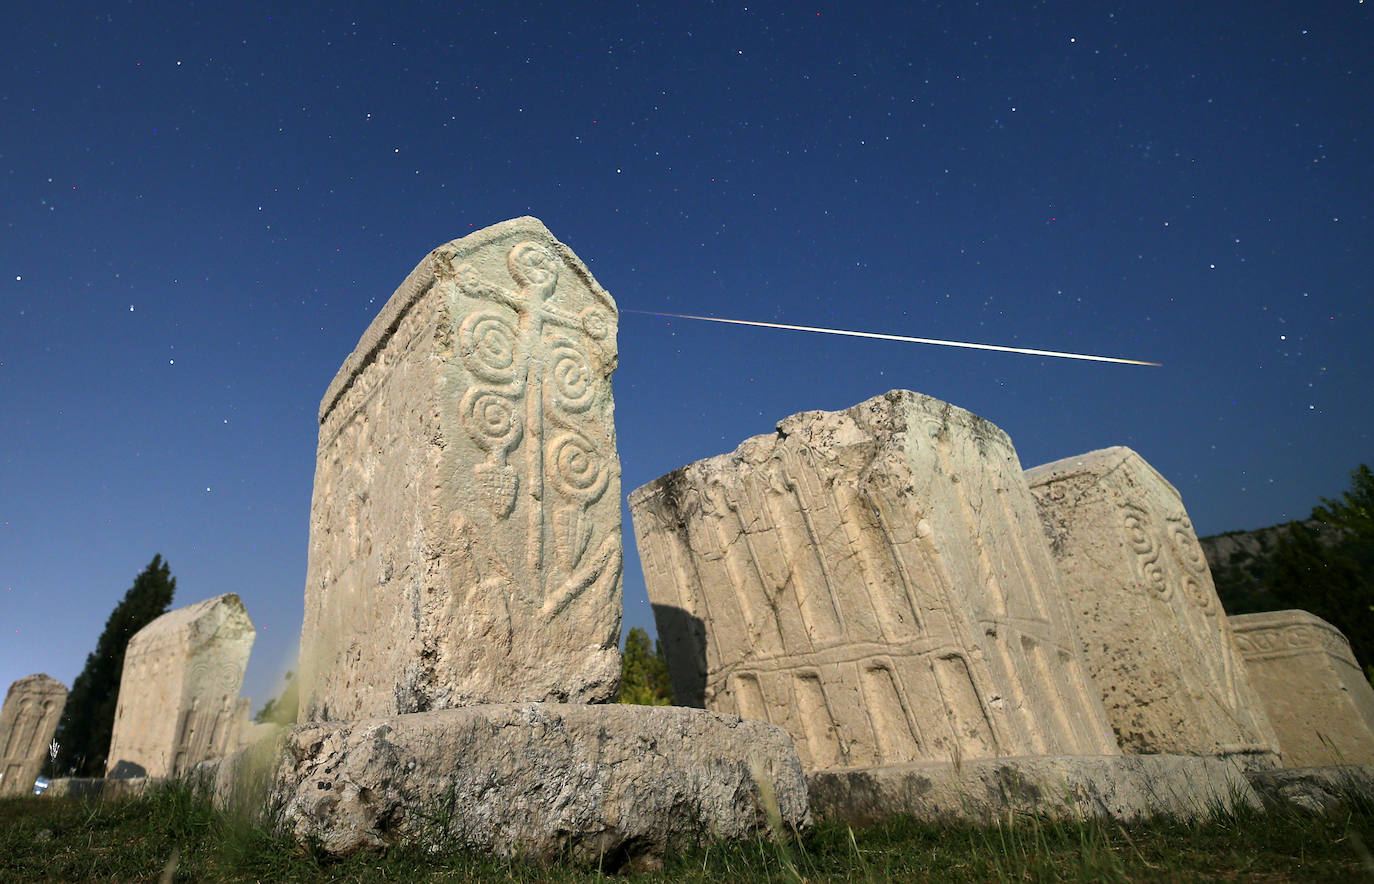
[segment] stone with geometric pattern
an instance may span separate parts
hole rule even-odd
[[[1087,676],[1058,580],[1011,440],[993,424],[961,408],[914,392],[895,390],[839,412],[809,411],[780,420],[776,433],[747,439],[733,452],[690,464],[634,491],[629,497],[644,574],[679,702],[780,724],[790,730],[808,772],[1021,755],[1120,755],[1096,691]]]
[[[1229,756],[1247,768],[1269,768],[1278,765],[1278,742],[1239,653],[1205,559],[1177,489],[1129,447],[1112,447],[1042,465],[1025,472],[1065,588],[1084,656],[1124,753]]]

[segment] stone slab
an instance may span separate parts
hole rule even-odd
[[[1352,802],[1374,802],[1374,765],[1333,765],[1274,769],[1248,772],[1247,777],[1252,786],[1260,796],[1270,803],[1290,806],[1316,813],[1324,813],[1336,811]]]
[[[247,703],[238,696],[255,636],[254,628],[238,595],[225,594],[163,614],[134,634],[126,648],[106,773],[108,777],[159,777],[186,774],[200,761],[225,754],[237,747],[237,735]]]
[[[679,702],[775,723],[788,728],[808,771],[925,760],[952,761],[1025,754],[1111,754],[1118,751],[1097,692],[1086,673],[1060,585],[1015,450],[1005,432],[968,411],[915,392],[895,390],[840,412],[800,412],[779,422],[775,433],[747,439],[733,452],[691,464],[633,491],[629,499],[649,594]]]
[[[49,757],[49,746],[65,706],[68,691],[66,687],[46,674],[34,674],[17,680],[9,686],[0,715],[0,797],[30,795],[44,763]]]
[[[1279,744],[1244,665],[1203,554],[1178,491],[1133,450],[1118,446],[1059,460],[1026,472],[1075,621],[1084,657],[1123,751],[1129,754],[1234,755],[1246,765],[1276,767]]]
[[[1374,765],[1374,692],[1343,634],[1330,623],[1306,611],[1290,610],[1234,616],[1230,618],[1242,657],[1278,737],[1286,766],[1303,768],[1327,765]]]
[[[610,379],[616,364],[617,306],[578,258],[535,218],[516,218],[435,248],[400,285],[345,361],[321,402],[300,665],[300,721],[349,720],[496,702],[548,701],[597,702],[613,698],[618,690],[622,575],[620,479]]]
[[[154,778],[146,777],[114,778],[70,778],[54,778],[42,794],[43,798],[83,798],[122,799],[141,795],[148,789],[170,781],[165,777]]]
[[[271,793],[270,809],[296,837],[316,839],[329,852],[339,854],[400,843],[457,846],[498,854],[591,863],[606,869],[650,864],[666,852],[718,838],[748,838],[769,831],[755,770],[768,779],[784,826],[800,828],[810,824],[804,778],[790,738],[782,728],[681,707],[560,704],[503,704],[468,707],[370,720],[299,725],[289,734]]]
[[[858,825],[904,815],[931,822],[954,819],[987,822],[1013,814],[1042,814],[1057,818],[1101,817],[1131,823],[1160,813],[1198,819],[1239,803],[1258,808],[1262,804],[1239,767],[1232,760],[1194,756],[1138,755],[1130,756],[1042,756],[974,760],[960,764],[930,762],[808,774],[808,786],[814,815]]]

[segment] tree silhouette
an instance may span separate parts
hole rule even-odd
[[[655,641],[652,652],[648,635],[644,628],[634,627],[628,633],[622,660],[621,703],[643,705],[672,705],[673,699],[666,660],[660,643]]]

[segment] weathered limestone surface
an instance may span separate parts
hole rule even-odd
[[[1272,803],[1289,805],[1315,813],[1326,813],[1337,809],[1343,804],[1348,805],[1353,801],[1366,803],[1374,798],[1374,765],[1341,765],[1268,769],[1246,772],[1251,785],[1260,796]]]
[[[246,701],[238,697],[256,633],[238,595],[226,594],[168,612],[135,633],[127,645],[106,772],[107,777],[156,777],[181,775],[202,761],[237,749],[237,735]]]
[[[34,674],[20,679],[11,684],[0,712],[0,796],[29,795],[48,755],[48,748],[66,703],[67,687],[45,674]]]
[[[1164,813],[1187,818],[1207,818],[1216,808],[1240,805],[1260,806],[1260,801],[1240,769],[1229,760],[1212,757],[1156,755],[1138,756],[1042,756],[977,760],[957,765],[945,762],[930,762],[857,770],[815,772],[808,776],[812,809],[818,817],[861,823],[906,815],[928,821],[956,818],[986,822],[1012,813],[1036,813],[1075,819],[1090,815],[1128,822]]]
[[[270,805],[298,838],[314,837],[333,854],[393,844],[458,845],[504,855],[516,854],[597,863],[608,869],[661,857],[665,851],[720,838],[750,837],[767,829],[764,795],[753,771],[768,781],[785,825],[801,827],[810,823],[803,773],[786,732],[768,724],[686,708],[539,703],[476,706],[352,722],[322,722],[297,726],[286,740],[286,754],[275,775]],[[218,776],[217,793],[221,800],[232,791],[233,782]],[[218,767],[241,770],[238,760],[226,758]]]
[[[617,306],[580,260],[535,218],[519,217],[434,249],[401,284],[344,363],[322,400],[301,653],[301,722],[374,717],[492,702],[544,701],[595,702],[612,698],[618,686],[622,567],[619,462],[615,445],[610,378],[616,364]]]
[[[1342,632],[1324,620],[1305,611],[1292,610],[1232,616],[1230,620],[1240,652],[1277,735],[1286,767],[1306,767],[1325,765],[1374,765],[1374,693]]]
[[[780,724],[791,732],[809,771],[933,760],[963,760],[1027,754],[1119,754],[1096,690],[1087,678],[1056,575],[1015,450],[1004,432],[971,413],[921,394],[898,390],[838,412],[806,412],[781,420],[775,434],[745,440],[734,452],[688,465],[631,493],[630,503],[646,580],[679,702]]]
[[[1037,467],[1026,472],[1067,594],[1086,661],[1123,750],[1129,754],[1236,756],[1246,764],[1276,766],[1279,744],[1240,658],[1228,619],[1219,602],[1207,563],[1177,490],[1132,449],[1115,446]]]

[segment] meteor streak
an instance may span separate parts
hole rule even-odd
[[[1113,357],[968,342],[963,342],[869,332],[785,324],[639,310],[624,308],[620,312],[758,327],[770,328],[866,338],[1023,354],[1133,365],[1159,367],[1161,363]]]

